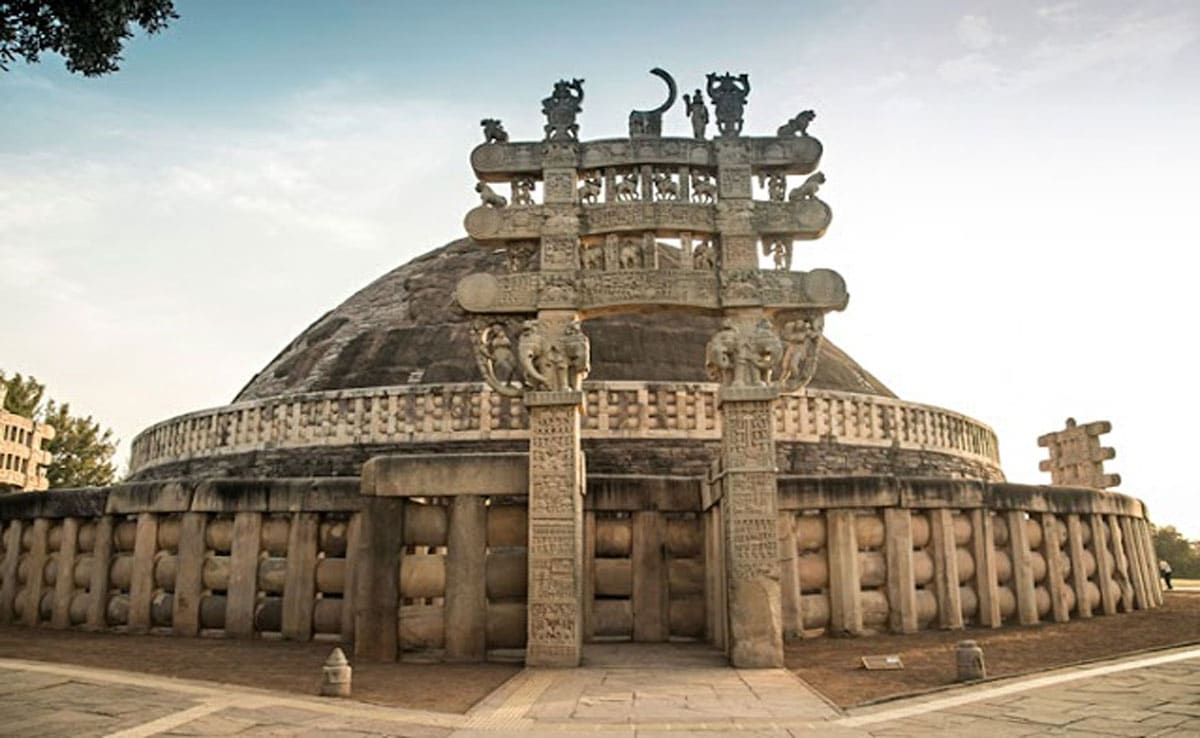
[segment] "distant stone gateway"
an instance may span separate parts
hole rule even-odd
[[[522,140],[495,118],[481,118],[483,142],[470,155],[480,204],[465,215],[463,238],[396,268],[317,320],[248,383],[231,404],[162,421],[133,439],[130,482],[109,487],[0,497],[0,621],[57,627],[352,643],[356,659],[524,660],[529,665],[574,666],[593,640],[706,641],[724,650],[735,667],[780,667],[785,640],[834,635],[1037,624],[1154,608],[1162,603],[1145,507],[1138,499],[1101,489],[1117,482],[1098,463],[1112,455],[1095,441],[1107,424],[1074,425],[1044,438],[1056,487],[1006,484],[992,429],[959,413],[901,400],[823,335],[850,302],[846,282],[832,269],[792,270],[793,253],[832,224],[812,109],[778,123],[774,136],[744,135],[751,88],[748,74],[709,74],[672,117],[676,80],[656,67],[669,90],[660,107],[630,112],[628,138],[587,140],[581,134],[585,79],[559,80],[541,102],[546,122],[539,140]],[[691,135],[663,136],[672,124]]]

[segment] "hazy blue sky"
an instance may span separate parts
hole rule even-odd
[[[0,75],[0,369],[36,374],[63,400],[110,423],[126,442],[147,425],[180,413],[223,403],[313,319],[386,270],[462,234],[461,217],[477,201],[467,157],[483,117],[501,117],[514,139],[541,137],[540,100],[559,77],[586,77],[584,137],[624,135],[628,110],[658,104],[662,85],[646,71],[662,65],[690,90],[710,71],[749,72],[752,83],[746,133],[768,134],[801,108],[818,111],[811,132],[826,144],[824,197],[836,214],[827,237],[797,249],[796,268],[833,267],[845,275],[853,296],[848,311],[829,318],[826,332],[902,397],[966,412],[998,430],[1005,470],[1013,481],[1042,481],[1036,437],[1067,418],[1112,420],[1122,490],[1147,500],[1154,518],[1200,537],[1199,485],[1187,466],[1198,454],[1196,261],[1200,108],[1200,4],[1163,2],[727,2],[483,3],[177,2],[181,17],[167,33],[131,44],[121,73],[97,80],[70,77],[55,58]],[[679,108],[669,112],[667,134],[687,135],[688,124]]]

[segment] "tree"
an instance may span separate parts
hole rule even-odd
[[[52,399],[42,402],[46,388],[34,378],[15,374],[9,378],[0,370],[0,380],[8,389],[3,405],[6,410],[51,425],[57,434],[46,446],[53,458],[46,471],[51,488],[111,485],[117,474],[112,461],[117,448],[111,429],[102,428],[91,416],[79,417],[72,415],[68,403],[58,404]]]
[[[1200,578],[1200,556],[1195,545],[1187,540],[1174,526],[1168,525],[1154,530],[1155,555],[1161,560],[1166,560],[1171,566],[1174,576],[1181,578]]]
[[[42,420],[55,428],[56,436],[47,443],[46,449],[52,454],[52,461],[46,470],[50,488],[97,486],[106,486],[114,481],[116,470],[112,462],[117,447],[111,429],[102,429],[89,415],[85,418],[72,416],[68,402],[59,406],[52,399],[48,403]]]
[[[43,52],[53,52],[62,56],[69,71],[91,77],[118,71],[124,42],[134,35],[133,26],[139,26],[149,34],[158,33],[177,17],[172,0],[0,0],[0,70],[7,71],[9,63],[21,57],[28,63],[38,63]]]
[[[10,412],[25,417],[34,418],[40,408],[46,388],[33,377],[22,377],[21,373],[14,374],[10,380],[0,370],[0,383],[7,385],[7,393],[4,400],[4,408]]]

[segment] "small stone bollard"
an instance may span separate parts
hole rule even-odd
[[[334,648],[323,665],[323,678],[320,692],[321,696],[342,697],[347,697],[351,696],[352,668],[349,664],[343,651],[339,648]]]
[[[986,677],[986,671],[982,649],[977,644],[974,640],[965,640],[958,643],[956,649],[957,680],[961,682],[978,680]]]

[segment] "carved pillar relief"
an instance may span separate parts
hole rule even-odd
[[[533,391],[524,395],[530,417],[528,539],[528,636],[526,654],[526,665],[562,667],[578,665],[582,646],[582,519],[583,463],[580,441],[579,407],[583,399],[581,392],[568,391]]]
[[[773,407],[777,392],[773,387],[723,387],[721,391],[723,480],[725,487],[723,506],[728,598],[729,648],[732,666],[742,668],[780,667],[783,663],[782,644],[781,597],[777,527],[777,507]]]

